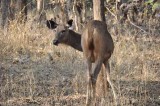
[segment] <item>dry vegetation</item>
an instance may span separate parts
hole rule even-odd
[[[32,24],[28,21],[26,25],[19,24],[15,21],[10,24],[8,29],[0,30],[0,105],[5,106],[84,106],[85,101],[86,83],[86,67],[83,60],[83,54],[69,47],[65,46],[60,46],[56,47],[52,45],[52,39],[54,36],[51,31],[44,26],[40,26]],[[148,30],[149,34],[146,34],[138,29],[131,25],[128,27],[123,26],[123,29],[119,27],[116,28],[108,22],[110,31],[114,40],[115,46],[115,50],[110,61],[111,65],[111,77],[115,84],[119,99],[120,106],[159,106],[160,104],[160,40],[159,36],[160,34],[154,26],[152,29]],[[104,106],[112,106],[113,104],[112,93],[108,93],[109,97],[104,99]]]

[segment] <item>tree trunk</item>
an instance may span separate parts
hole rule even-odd
[[[44,1],[42,0],[37,0],[37,12],[40,14],[42,12],[44,5]]]
[[[82,17],[83,22],[87,21],[86,20],[86,2],[87,4],[86,0],[81,1],[84,2],[81,4],[83,4]]]
[[[61,10],[61,17],[62,23],[66,23],[69,19],[67,10],[67,6],[65,0],[60,0]]]
[[[76,31],[80,31],[82,28],[81,29],[82,21],[82,7],[83,9],[82,4],[81,2],[77,2],[79,1],[77,0],[74,1],[73,10],[74,16],[75,20],[74,18],[75,22],[75,25]]]
[[[106,78],[107,77],[105,73],[106,73],[106,70],[103,68],[101,68],[101,70],[98,76],[96,86],[96,93],[97,97],[105,97],[106,96],[108,84]],[[93,0],[93,8],[94,20],[100,20],[105,22],[104,6],[104,0]]]
[[[94,20],[98,20],[105,21],[104,7],[104,0],[93,0],[93,13],[94,17],[93,15],[94,19]]]
[[[67,0],[66,3],[67,11],[68,15],[68,19],[69,19],[73,18],[72,7],[73,7],[73,3],[72,2],[74,1],[70,0]]]
[[[20,22],[23,23],[21,22],[26,22],[27,18],[27,0],[17,0],[18,14],[18,18],[19,22]]]
[[[4,28],[6,24],[7,25],[8,24],[9,12],[9,10],[10,0],[1,0],[2,16],[1,14],[1,27]]]
[[[41,24],[42,20],[45,20],[46,19],[46,15],[43,10],[44,10],[44,2],[46,1],[42,0],[37,0],[37,17],[36,17],[38,22],[40,22]]]

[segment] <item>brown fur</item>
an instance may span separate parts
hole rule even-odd
[[[69,29],[62,25],[59,25],[56,30],[55,35],[55,37],[53,41],[57,41],[62,44],[68,45],[79,51],[82,51],[81,42],[81,35]]]
[[[93,60],[92,62],[94,62],[99,58],[103,58],[104,61],[103,62],[106,60],[108,60],[113,52],[114,48],[113,41],[110,34],[109,33],[107,29],[107,25],[103,22],[99,21],[91,21],[86,27],[84,33],[83,31],[82,40],[81,44],[82,42],[83,51],[85,55],[87,58],[91,58],[92,56]]]
[[[96,87],[97,77],[101,69],[102,65],[103,65],[106,71],[106,73],[104,73],[104,75],[109,83],[113,91],[113,93],[116,100],[115,90],[110,80],[109,72],[110,72],[109,64],[108,60],[111,56],[113,52],[114,48],[114,46],[112,38],[109,32],[108,32],[106,23],[101,21],[95,20],[92,21],[90,21],[86,26],[82,35],[79,34],[67,28],[66,26],[62,25],[58,25],[56,29],[55,37],[53,41],[53,44],[57,45],[60,43],[68,45],[80,51],[83,51],[87,64],[88,68],[88,81],[87,94],[86,105],[88,106],[93,104],[91,104],[92,100],[92,96],[94,100],[96,97]],[[95,66],[92,71],[92,63],[95,63]],[[92,90],[93,92],[90,91]]]
[[[94,21],[89,22],[87,26],[86,26],[84,31],[82,35],[81,42],[82,47],[84,55],[85,56],[88,68],[88,75],[89,75],[87,93],[87,100],[86,102],[87,106],[91,105],[92,99],[91,95],[92,95],[94,100],[96,96],[96,84],[98,75],[101,69],[101,68],[103,64],[106,70],[107,79],[109,83],[110,84],[113,91],[115,97],[115,91],[112,84],[110,80],[109,74],[110,70],[108,60],[111,56],[113,52],[114,48],[114,46],[112,38],[109,32],[108,32],[106,23],[101,21],[96,20],[92,20]],[[95,63],[95,66],[92,71],[92,63]],[[91,90],[93,90],[93,93],[91,93]]]

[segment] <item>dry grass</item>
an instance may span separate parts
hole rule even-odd
[[[86,67],[83,60],[83,54],[69,47],[61,46],[56,47],[51,44],[53,36],[52,31],[48,30],[45,26],[37,26],[29,22],[25,25],[19,24],[15,21],[10,24],[9,28],[4,30],[0,30],[0,98],[0,104],[6,106],[64,106],[83,106],[85,102],[86,82]],[[119,101],[121,106],[156,106],[160,105],[160,90],[159,92],[160,84],[160,39],[154,37],[150,35],[147,36],[141,32],[139,34],[138,30],[132,29],[123,29],[124,31],[120,33],[120,29],[117,36],[110,26],[110,31],[112,34],[115,44],[115,49],[113,55],[111,59],[111,76],[116,88],[119,97]],[[112,93],[109,93],[109,97],[104,99],[103,106],[113,106]]]

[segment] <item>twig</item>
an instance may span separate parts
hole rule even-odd
[[[147,34],[148,34],[150,33],[146,31],[139,26],[136,25],[128,18],[129,21],[131,25],[132,25],[143,31]],[[116,21],[118,21],[118,20],[115,14],[112,12],[111,11],[107,6],[106,8],[109,12],[109,13],[115,17]]]
[[[128,17],[128,21],[129,19],[130,24],[143,31],[147,34],[148,34],[150,33],[146,31],[139,26],[135,25]]]
[[[116,21],[118,21],[118,20],[115,14],[112,12],[111,11],[107,6],[106,8],[109,12],[109,13],[115,17]]]

